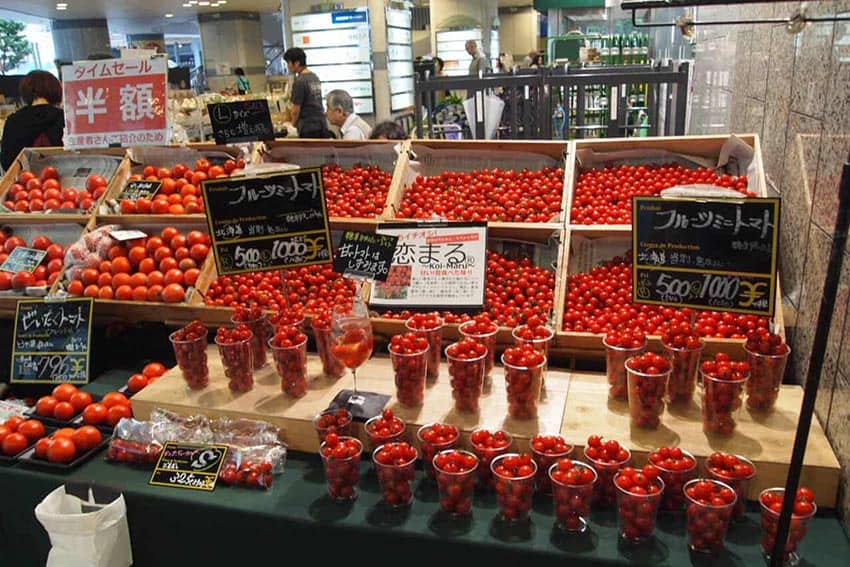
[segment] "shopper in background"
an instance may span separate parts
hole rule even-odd
[[[372,132],[372,127],[354,112],[353,98],[345,90],[337,89],[328,93],[326,104],[326,116],[329,123],[339,127],[342,134],[342,138],[346,140],[368,140]]]
[[[238,94],[242,95],[250,93],[251,89],[250,83],[246,76],[244,70],[240,67],[238,67],[233,71],[236,76],[236,87]]]
[[[522,66],[528,68],[526,67],[531,67],[534,61],[536,56],[538,55],[538,51],[536,49],[532,49],[523,59]]]
[[[487,72],[489,68],[488,62],[479,49],[476,41],[472,40],[468,40],[465,45],[466,52],[473,58],[469,66],[469,75],[476,77]]]
[[[300,138],[331,138],[323,106],[320,78],[307,68],[306,54],[302,48],[290,48],[284,54],[289,73],[295,74],[291,96],[292,107],[291,114],[291,120],[296,126]]]
[[[534,58],[531,65],[531,68],[541,68],[545,67],[545,59],[543,54],[537,53]]]
[[[407,136],[403,128],[396,121],[385,121],[376,125],[372,132],[370,139],[383,140],[403,140],[407,138]]]
[[[7,170],[24,147],[62,146],[64,123],[64,114],[62,109],[58,107],[62,100],[62,88],[58,79],[49,72],[37,70],[31,72],[21,79],[19,86],[20,95],[26,105],[6,119],[2,137],[0,155],[0,163]]]

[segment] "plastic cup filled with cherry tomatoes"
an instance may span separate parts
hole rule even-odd
[[[648,459],[650,464],[654,465],[660,472],[660,476],[666,487],[661,503],[662,510],[681,512],[684,508],[685,502],[683,488],[686,483],[696,477],[697,471],[697,462],[692,454],[677,447],[661,447],[650,453]]]
[[[743,404],[742,396],[745,384],[749,378],[749,364],[745,362],[731,361],[726,353],[717,353],[714,360],[707,360],[702,363],[700,370],[703,385],[702,408],[703,431],[708,434],[730,435],[734,432],[736,425],[736,416]]]
[[[253,389],[253,374],[251,342],[253,335],[246,325],[240,325],[233,329],[219,327],[215,338],[222,364],[225,370],[225,375],[229,379],[228,386],[233,392],[245,392]]]
[[[328,494],[332,499],[341,501],[354,500],[357,496],[357,487],[360,477],[361,454],[363,447],[359,439],[354,437],[340,436],[335,433],[329,433],[326,437],[325,441],[321,444],[319,452],[321,456],[328,488]]]
[[[369,442],[369,449],[373,450],[382,444],[401,441],[405,431],[405,424],[403,420],[395,415],[391,409],[384,409],[381,414],[374,416],[365,422],[364,426]]]
[[[413,482],[415,475],[415,463],[418,456],[417,449],[405,441],[384,443],[373,451],[372,458],[375,469],[383,495],[383,500],[385,504],[393,508],[407,506],[413,501]]]
[[[593,489],[598,477],[596,471],[590,466],[582,462],[563,457],[550,465],[547,472],[551,484],[556,524],[560,528],[569,532],[580,533],[586,531],[590,514],[593,497]]]
[[[628,401],[628,390],[625,364],[627,360],[642,353],[646,349],[647,342],[645,334],[639,331],[611,331],[602,339],[606,352],[606,374],[609,386],[609,399]]]
[[[435,472],[440,500],[440,509],[451,516],[462,517],[470,515],[472,510],[472,499],[476,481],[476,471],[480,465],[478,457],[474,454],[465,450],[449,449],[439,452],[433,459],[433,468]]]
[[[800,546],[807,533],[808,523],[817,511],[817,507],[813,491],[806,487],[799,487],[795,498],[789,532],[784,551],[783,564],[795,566],[801,563]],[[769,488],[762,491],[760,495],[762,538],[761,542],[763,554],[769,560],[775,546],[778,532],[778,526],[785,493],[785,488]]]
[[[507,432],[503,430],[498,430],[492,431],[485,429],[476,429],[470,435],[470,442],[472,451],[478,458],[480,462],[478,469],[478,488],[484,490],[492,488],[493,484],[493,479],[490,466],[492,461],[498,456],[509,452],[512,441],[512,436]]]
[[[506,387],[508,406],[508,415],[513,418],[522,420],[531,419],[536,419],[538,415],[538,405],[542,389],[542,383],[546,360],[546,356],[531,345],[526,343],[520,346],[510,347],[505,350],[501,358],[505,373]]]
[[[424,402],[429,348],[429,344],[427,339],[412,332],[407,332],[401,335],[396,335],[391,338],[388,348],[393,369],[396,389],[396,396],[400,404],[409,407],[421,406]]]
[[[651,464],[641,469],[626,467],[619,471],[614,478],[614,485],[617,492],[618,527],[620,536],[623,540],[633,543],[639,543],[651,537],[655,528],[657,513],[662,496],[665,491],[665,484]]]
[[[627,378],[629,409],[631,424],[644,429],[657,429],[661,422],[661,417],[665,406],[664,397],[667,384],[672,372],[671,364],[665,357],[651,352],[645,352],[627,360],[625,364]]]
[[[791,349],[778,334],[771,333],[765,329],[761,328],[749,332],[744,347],[747,353],[751,374],[746,388],[747,394],[747,407],[752,410],[761,411],[771,411],[775,405],[787,362]]]
[[[405,322],[406,330],[415,332],[425,337],[428,341],[429,346],[427,370],[427,379],[432,381],[437,379],[439,376],[441,345],[444,324],[444,320],[435,312],[429,313],[416,313],[409,317]]]
[[[255,304],[251,308],[247,308],[240,306],[235,309],[230,322],[237,324],[245,324],[252,333],[251,347],[252,351],[252,362],[254,370],[264,367],[267,363],[267,344],[271,334],[271,325],[267,316],[259,306]]]
[[[728,485],[720,481],[708,479],[693,479],[684,485],[684,493],[687,503],[686,514],[688,538],[688,545],[691,550],[707,553],[716,553],[723,549],[727,528],[733,513],[737,498],[735,491]]]
[[[667,395],[669,402],[677,404],[685,404],[691,402],[696,386],[698,365],[704,345],[696,329],[688,323],[682,323],[662,333],[661,337],[663,350],[665,355],[672,365],[672,371],[667,383]]]
[[[279,327],[273,337],[268,340],[277,373],[281,381],[281,391],[294,398],[302,397],[306,394],[308,386],[307,381],[307,336],[296,327]]]
[[[708,478],[721,481],[733,488],[737,496],[732,518],[738,520],[744,517],[749,484],[756,474],[755,465],[748,459],[740,455],[726,454],[715,451],[706,460],[705,465]]]
[[[614,484],[614,478],[617,472],[631,460],[631,452],[615,440],[605,440],[597,435],[591,435],[588,439],[587,444],[584,449],[584,458],[597,474],[597,481],[594,485],[594,494],[593,501],[596,506],[605,507],[613,506],[618,496]]]
[[[328,409],[314,417],[313,422],[314,427],[317,433],[320,444],[324,442],[328,433],[335,433],[341,437],[347,437],[351,435],[351,428],[353,416],[350,411],[344,408],[337,409]]]
[[[173,333],[169,336],[177,362],[188,388],[193,389],[201,389],[209,385],[209,375],[207,355],[207,328],[199,321],[194,321],[185,327]]]
[[[460,341],[447,346],[445,350],[450,378],[455,410],[459,412],[470,412],[474,413],[479,411],[479,401],[482,394],[486,370],[486,360],[490,355],[483,344],[469,337],[465,337]]]
[[[316,344],[317,352],[322,364],[323,374],[327,377],[335,379],[341,378],[345,373],[345,367],[333,354],[331,350],[331,313],[326,310],[319,314],[315,315],[311,319],[311,325]]]
[[[473,319],[462,324],[457,328],[462,337],[468,337],[478,342],[487,348],[487,354],[485,360],[485,383],[489,378],[495,364],[496,342],[498,326],[492,321],[487,313],[474,316]]]
[[[569,457],[572,453],[574,447],[566,442],[560,435],[549,435],[535,434],[530,440],[529,444],[532,456],[537,465],[538,471],[536,477],[536,489],[539,493],[546,494],[550,494],[552,489],[549,474],[550,467],[559,460]]]
[[[532,504],[537,466],[530,454],[507,453],[496,457],[491,461],[490,466],[501,519],[505,521],[518,521],[527,519]]]
[[[436,454],[446,450],[455,448],[459,439],[459,430],[455,425],[436,423],[431,423],[421,426],[417,432],[417,437],[422,455],[423,468],[427,477],[432,480],[435,478],[435,472],[433,466],[433,460]]]

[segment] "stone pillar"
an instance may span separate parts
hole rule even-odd
[[[51,25],[56,60],[67,63],[78,60],[84,60],[92,56],[103,56],[111,53],[109,32],[106,19],[90,19],[70,20],[52,20]]]
[[[253,12],[216,12],[198,14],[205,71],[208,88],[212,91],[220,91],[227,88],[235,89],[236,76],[232,73],[235,68],[240,67],[244,70],[254,92],[264,92],[266,88],[265,61],[263,50],[260,17],[259,13]]]

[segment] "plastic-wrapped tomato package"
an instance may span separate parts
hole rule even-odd
[[[262,459],[258,460],[247,459],[239,449],[229,448],[223,464],[219,472],[218,481],[224,485],[239,486],[249,488],[268,489],[272,486],[273,478],[272,470],[273,466],[271,461]]]
[[[162,408],[156,408],[152,410],[149,418],[153,425],[152,433],[159,441],[181,441],[201,444],[214,442],[214,438],[210,418],[204,415],[183,416]]]
[[[123,418],[116,425],[111,438],[106,455],[107,460],[117,462],[150,467],[155,465],[160,455],[163,445],[154,434],[154,423],[147,421],[138,421],[132,418]]]

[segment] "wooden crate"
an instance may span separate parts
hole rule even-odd
[[[393,176],[389,192],[391,194],[398,181],[398,171],[406,163],[408,156],[406,149],[409,141],[366,140],[362,141],[338,140],[279,139],[257,145],[254,155],[254,164],[277,163],[292,163],[304,167],[319,167],[330,164],[337,164],[347,169],[359,163],[374,165]],[[332,229],[343,229],[367,231],[374,231],[384,209],[376,213],[375,218],[329,216],[329,222]]]
[[[493,372],[491,389],[481,398],[481,411],[475,415],[454,412],[447,366],[443,360],[439,378],[426,389],[424,405],[418,408],[404,408],[395,399],[391,365],[387,358],[375,356],[358,370],[358,385],[361,390],[391,395],[388,405],[407,425],[407,439],[415,443],[415,432],[421,425],[437,421],[455,424],[462,432],[461,445],[468,446],[468,434],[477,427],[502,428],[514,435],[512,450],[527,451],[530,438],[536,433],[559,434],[576,447],[574,455],[580,457],[588,435],[595,434],[619,440],[632,450],[635,464],[643,464],[650,450],[665,445],[678,445],[690,451],[702,461],[715,450],[733,451],[751,457],[757,468],[757,476],[750,485],[749,496],[754,500],[762,488],[783,485],[788,470],[791,448],[787,441],[793,434],[802,394],[798,386],[783,386],[775,412],[762,418],[742,411],[736,432],[728,438],[706,437],[701,428],[700,411],[696,403],[682,410],[664,412],[662,427],[655,431],[631,430],[626,404],[607,403],[607,382],[603,374],[571,372],[550,368],[546,380],[546,392],[536,420],[516,420],[508,417],[502,368],[497,365]],[[146,420],[154,408],[161,407],[185,415],[231,416],[269,421],[282,428],[282,436],[291,449],[312,452],[318,449],[318,440],[311,421],[316,414],[325,409],[340,390],[353,387],[350,372],[335,382],[321,375],[321,364],[316,355],[308,355],[309,389],[303,398],[291,399],[280,391],[280,383],[272,363],[254,373],[255,387],[247,393],[234,394],[228,389],[216,346],[208,347],[210,386],[196,392],[187,388],[177,367],[133,397],[135,417]],[[819,424],[814,421],[801,480],[816,492],[819,505],[833,507],[836,501],[840,467]],[[366,441],[362,426],[358,425],[356,434]]]
[[[565,266],[568,271],[575,261],[572,251],[579,239],[602,242],[619,238],[627,240],[631,238],[631,225],[595,225],[573,224],[570,216],[575,186],[581,172],[580,158],[584,150],[592,150],[602,161],[607,154],[632,150],[661,150],[712,163],[716,163],[724,144],[730,136],[695,136],[578,140],[573,142],[574,149],[568,153],[567,165],[569,185],[567,200],[565,245]],[[563,331],[563,322],[559,319],[556,340],[556,348],[567,355],[601,358],[605,352],[602,342],[602,335],[585,332]],[[753,160],[750,168],[754,173],[749,180],[751,189],[761,198],[767,195],[759,138],[753,134],[742,134],[737,137],[753,149]],[[739,357],[744,356],[743,340],[712,338],[705,341],[705,356],[723,351]],[[783,336],[785,332],[781,300],[781,289],[778,281],[777,287],[775,315],[773,321]],[[564,310],[564,302],[567,289],[567,273],[559,273],[559,293],[563,294],[557,300]],[[661,349],[660,336],[650,335],[650,348]],[[618,253],[625,253],[632,245],[627,242]],[[656,161],[663,163],[666,159],[660,156]],[[611,163],[622,163],[624,160],[616,160]]]
[[[525,237],[541,241],[549,237],[552,232],[563,227],[567,202],[567,190],[570,182],[567,178],[570,145],[563,142],[517,141],[455,141],[415,140],[410,142],[410,156],[408,160],[399,163],[391,192],[388,197],[387,204],[382,216],[385,220],[414,221],[416,219],[398,219],[397,214],[406,192],[419,172],[427,176],[436,175],[446,170],[461,171],[488,168],[542,169],[545,165],[560,167],[565,169],[564,188],[561,204],[561,212],[545,223],[504,222],[496,221],[488,222],[488,233],[494,237],[508,238]]]
[[[77,156],[82,159],[88,156],[108,156],[121,158],[114,172],[108,176],[108,183],[106,192],[95,204],[95,211],[124,175],[129,175],[130,165],[126,150],[122,148],[103,148],[72,150],[67,150],[61,147],[42,147],[40,148],[24,148],[6,171],[0,180],[0,203],[5,202],[8,192],[22,171],[30,169],[32,160],[44,157],[48,160],[55,157],[65,161]],[[0,221],[5,222],[20,217],[25,217],[30,224],[51,224],[59,222],[88,222],[90,214],[42,213],[0,213]],[[36,176],[40,172],[35,171]]]
[[[250,164],[253,154],[252,145],[219,145],[202,143],[183,146],[146,147],[131,148],[127,150],[127,167],[119,170],[100,204],[96,209],[98,224],[128,222],[137,223],[160,223],[164,217],[169,222],[205,222],[205,214],[164,215],[144,214],[123,215],[112,211],[107,201],[116,201],[132,174],[141,174],[145,166],[150,165],[157,167],[172,167],[178,163],[183,163],[191,167],[197,159],[207,158],[216,163],[222,163],[227,159],[243,159]]]

